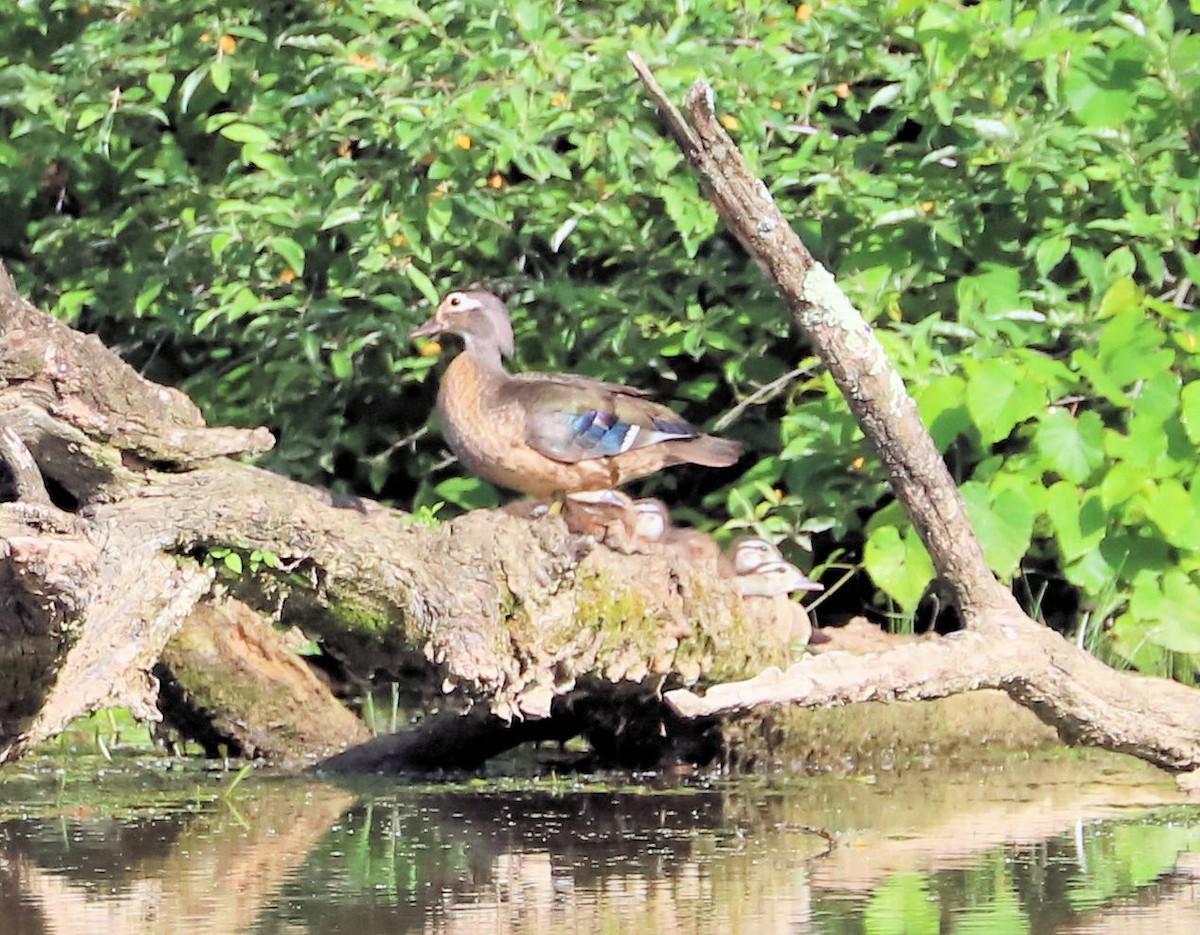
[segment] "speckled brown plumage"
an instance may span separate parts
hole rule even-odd
[[[507,312],[499,299],[487,292],[449,293],[430,320],[411,334],[415,337],[452,333],[462,336],[465,350],[450,363],[440,385],[438,404],[448,445],[472,473],[500,486],[538,497],[611,488],[674,464],[689,463],[722,466],[733,463],[741,452],[739,444],[701,433],[668,408],[648,399],[644,391],[573,375],[536,373],[508,374],[500,360],[512,351],[512,334]]]

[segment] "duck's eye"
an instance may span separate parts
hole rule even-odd
[[[463,304],[461,295],[454,294],[449,299],[449,304],[451,308],[457,308]]]

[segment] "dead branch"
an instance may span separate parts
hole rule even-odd
[[[632,51],[628,56],[677,144],[699,175],[705,192],[730,230],[777,289],[797,324],[806,332],[881,457],[894,490],[920,534],[939,573],[955,591],[967,632],[936,644],[899,648],[865,659],[834,652],[743,682],[710,688],[702,699],[688,691],[669,692],[666,700],[681,712],[696,716],[726,715],[770,704],[832,705],[867,699],[932,698],[982,687],[1002,688],[1069,740],[1124,751],[1176,772],[1200,769],[1200,693],[1167,680],[1114,671],[1026,616],[989,570],[954,482],[902,382],[871,329],[824,268],[814,259],[773,201],[766,184],[753,175],[737,147],[715,117],[713,90],[699,81],[686,96],[686,117],[667,97],[644,62]]]

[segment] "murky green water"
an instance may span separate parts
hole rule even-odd
[[[11,935],[192,932],[225,933],[579,932],[584,933],[872,933],[1194,933],[1200,931],[1200,807],[1188,804],[1161,775],[1121,758],[1016,759],[957,771],[915,769],[863,779],[837,776],[721,778],[491,781],[449,787],[385,781],[349,785],[254,775],[227,794],[230,774],[165,773],[161,763],[129,762],[95,778],[58,785],[35,764],[8,770],[0,780],[0,934]]]

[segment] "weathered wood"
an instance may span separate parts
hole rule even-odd
[[[266,618],[241,601],[227,598],[199,604],[164,648],[153,674],[160,680],[159,706],[167,720],[191,739],[202,743],[209,755],[216,755],[222,745],[233,755],[267,759],[278,765],[303,766],[371,738],[364,724],[336,699],[331,689],[288,645],[283,634]]]
[[[983,687],[1002,688],[1069,739],[1126,752],[1175,771],[1200,769],[1200,692],[1167,680],[1116,672],[1025,615],[989,570],[957,489],[902,382],[868,324],[806,248],[716,118],[711,87],[696,83],[686,97],[686,117],[667,97],[644,62],[632,52],[630,60],[721,218],[781,295],[798,326],[806,331],[882,460],[894,489],[926,545],[939,573],[955,592],[967,631],[942,640],[863,657],[834,652],[799,662],[784,672],[767,672],[746,682],[711,687],[702,698],[683,690],[667,693],[668,702],[689,716],[731,715],[765,705],[800,704],[814,707],[870,700],[933,698]]]
[[[0,285],[0,422],[18,460],[28,453],[16,502],[0,502],[0,603],[0,641],[12,664],[0,680],[0,762],[20,755],[76,717],[104,704],[126,704],[150,718],[158,686],[150,672],[168,653],[172,679],[197,697],[202,673],[175,670],[209,663],[233,672],[238,654],[232,631],[217,625],[226,588],[282,626],[298,626],[364,682],[377,673],[414,679],[478,702],[500,721],[548,718],[555,699],[572,691],[580,678],[599,684],[690,684],[701,678],[743,678],[767,663],[788,661],[782,633],[769,602],[744,601],[711,559],[691,561],[664,548],[648,555],[622,555],[571,533],[557,515],[534,520],[483,510],[430,529],[372,501],[311,488],[223,456],[258,451],[265,432],[207,428],[187,398],[146,381],[104,348],[29,306],[3,277]],[[245,705],[213,692],[201,704],[234,744],[291,761],[327,753],[336,743],[280,715],[265,715],[280,735],[307,738],[294,744],[273,743]],[[179,656],[166,649],[188,620],[202,619],[226,641],[219,653]],[[46,503],[31,480],[39,472],[74,502]],[[243,555],[245,572],[234,576],[211,556],[220,547]],[[253,551],[276,556],[274,567],[249,568]],[[346,729],[344,743],[360,739]]]

